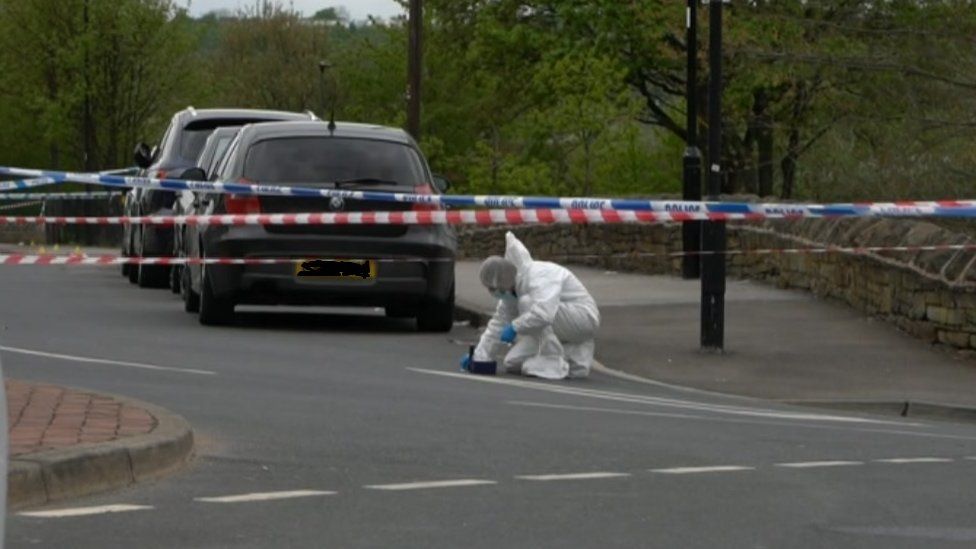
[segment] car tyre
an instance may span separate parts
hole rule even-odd
[[[128,274],[128,278],[129,282],[136,285],[139,281],[138,277],[139,273],[139,264],[129,264]]]
[[[182,295],[181,288],[182,274],[183,266],[178,265],[170,266],[169,281],[169,286],[173,294]]]
[[[143,264],[138,266],[137,280],[139,288],[167,288],[169,285],[169,271],[166,265],[149,265]]]
[[[233,320],[234,314],[234,304],[232,300],[227,298],[220,298],[215,295],[212,288],[212,283],[209,269],[204,264],[202,273],[201,290],[199,304],[199,320],[201,324],[209,326],[217,326],[230,324]]]
[[[200,295],[192,289],[190,281],[190,271],[186,266],[182,269],[181,286],[181,294],[183,298],[185,312],[192,313],[198,313],[200,309]]]
[[[454,289],[452,286],[449,299],[447,302],[429,301],[423,305],[416,318],[418,330],[423,332],[440,333],[445,333],[450,331],[453,326],[454,318]]]
[[[130,265],[127,263],[123,263],[121,266],[121,270],[123,277],[124,277],[128,278],[129,276]]]
[[[396,319],[413,318],[417,316],[416,310],[402,307],[400,306],[388,306],[384,308],[385,315],[387,318]]]

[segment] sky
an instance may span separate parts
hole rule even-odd
[[[369,14],[387,18],[401,13],[401,7],[393,0],[282,0],[282,4],[286,5],[290,3],[298,10],[310,15],[323,8],[335,6],[344,6],[353,20],[364,20]],[[234,10],[242,6],[254,5],[254,0],[178,0],[178,3],[185,5],[189,3],[191,7],[190,14],[197,16],[218,9],[229,9]]]

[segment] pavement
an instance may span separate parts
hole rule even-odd
[[[192,431],[183,419],[157,407],[129,399],[54,385],[6,379],[9,432],[8,507],[13,510],[111,490],[178,470],[188,458],[192,449]]]
[[[280,547],[609,547],[810,547],[967,547],[976,542],[971,513],[976,497],[964,479],[976,474],[976,424],[817,409],[636,381],[597,371],[589,379],[549,383],[515,376],[480,377],[457,372],[457,360],[478,331],[460,324],[449,334],[417,334],[411,321],[386,318],[377,310],[242,307],[232,327],[204,328],[165,290],[141,290],[125,282],[115,267],[12,266],[0,270],[0,354],[6,375],[33,383],[77,387],[102,394],[123,394],[173,410],[194,426],[195,459],[178,474],[131,484],[119,490],[21,510],[7,517],[7,547],[143,548]],[[602,333],[603,352],[613,350]],[[621,307],[636,306],[624,295]]]
[[[621,273],[585,267],[569,266],[593,295],[601,311],[602,323],[597,342],[597,359],[610,369],[668,384],[715,392],[775,400],[901,413],[908,401],[910,415],[917,413],[976,418],[976,361],[922,342],[885,322],[864,315],[838,303],[824,301],[804,292],[780,289],[748,280],[728,280],[726,299],[726,352],[719,354],[699,352],[700,283],[672,277]],[[494,301],[477,281],[478,262],[467,261],[457,264],[457,302],[462,309],[483,315],[494,310]]]

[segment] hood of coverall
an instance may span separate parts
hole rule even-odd
[[[533,260],[530,253],[523,243],[511,232],[506,232],[506,248],[504,257],[515,265],[519,274],[524,273],[527,268],[532,264]]]

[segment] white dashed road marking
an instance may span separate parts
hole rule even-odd
[[[843,466],[851,466],[862,465],[865,463],[861,461],[847,461],[837,460],[835,461],[822,461],[796,462],[780,463],[774,464],[778,467],[803,469],[802,468],[832,467]]]
[[[278,500],[295,498],[334,495],[338,492],[330,491],[306,490],[295,490],[293,491],[284,491],[242,494],[236,495],[194,498],[195,501],[213,503],[236,503]]]
[[[366,485],[364,488],[375,490],[392,491],[400,491],[426,489],[460,487],[497,484],[497,481],[477,479],[460,479],[456,480],[432,481],[391,484],[375,485]]]
[[[629,477],[631,473],[607,472],[589,472],[585,473],[557,474],[529,475],[524,475],[516,476],[515,478],[526,480],[539,481],[581,480],[600,479],[624,477]]]
[[[955,461],[950,458],[926,457],[915,457],[913,458],[899,458],[877,459],[873,461],[881,463],[901,464],[924,463],[947,463]]]
[[[207,375],[212,376],[217,374],[213,371],[162,366],[150,364],[130,362],[88,357],[46,352],[7,346],[0,346],[0,350],[9,353],[28,355],[67,361],[125,367],[150,370],[174,372],[197,375]]]
[[[242,503],[337,495],[336,491],[310,490],[292,490],[287,491],[264,492],[193,498],[196,502],[217,503]],[[64,518],[156,509],[148,505],[113,504],[109,505],[20,512],[19,516],[31,518]],[[485,479],[454,479],[447,480],[368,485],[361,487],[368,490],[389,491],[402,491],[495,485],[498,481]],[[541,482],[608,479],[632,477],[634,473],[606,471],[592,471],[588,472],[524,475],[516,475],[514,479]],[[752,471],[760,466],[726,465],[692,466],[649,469],[650,474],[684,475]],[[787,462],[773,463],[774,467],[789,469],[823,468],[868,465],[866,461],[846,460],[823,460],[819,461]],[[957,459],[940,457],[877,458],[870,462],[889,464],[952,463]],[[963,456],[959,460],[976,461],[976,456]]]
[[[17,513],[21,516],[35,518],[59,518],[76,517],[112,513],[116,513],[143,510],[150,510],[155,508],[152,506],[121,504],[110,505],[70,508],[40,511],[34,511]]]
[[[692,467],[680,467],[657,469],[649,470],[654,473],[669,474],[692,474],[703,473],[724,472],[747,471],[754,470],[754,467],[742,466],[729,465],[725,466],[714,466]]]

